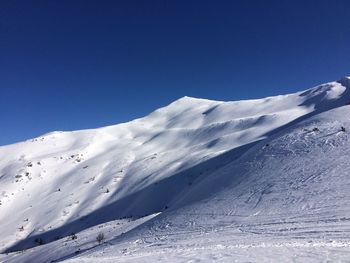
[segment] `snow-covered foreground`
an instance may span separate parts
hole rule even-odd
[[[7,262],[47,262],[54,261],[89,262],[192,261],[277,261],[338,261],[350,259],[350,144],[349,138],[350,82],[348,77],[340,81],[328,83],[303,92],[257,100],[230,102],[220,102],[185,97],[140,119],[131,122],[98,129],[72,132],[55,132],[21,143],[0,147],[0,248],[2,252],[0,260]],[[103,232],[104,238],[98,242],[96,237]]]

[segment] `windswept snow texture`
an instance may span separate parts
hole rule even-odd
[[[122,124],[96,129],[71,132],[54,132],[21,143],[0,147],[0,252],[0,261],[9,262],[90,262],[191,261],[251,261],[268,262],[294,261],[301,262],[338,261],[350,259],[350,142],[349,138],[350,78],[345,78],[337,82],[331,82],[299,93],[256,100],[225,102],[184,97],[163,108],[157,110],[146,117]],[[104,237],[99,243],[95,237],[102,232]]]

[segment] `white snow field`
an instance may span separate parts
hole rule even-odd
[[[225,102],[184,97],[142,118],[126,123],[97,129],[68,132],[54,132],[23,142],[0,147],[0,262],[204,262],[350,262],[350,77],[301,92],[257,100]]]

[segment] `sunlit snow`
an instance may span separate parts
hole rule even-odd
[[[0,262],[50,262],[66,260],[70,262],[153,262],[157,261],[184,262],[191,260],[237,262],[257,261],[262,262],[310,262],[346,260],[350,258],[350,142],[349,138],[350,124],[350,78],[345,78],[339,81],[327,83],[302,92],[256,100],[226,102],[184,97],[139,119],[127,123],[95,129],[69,132],[56,131],[24,142],[0,147],[0,252]],[[95,240],[99,233],[103,233],[103,240]]]

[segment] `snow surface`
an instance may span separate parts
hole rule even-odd
[[[184,97],[142,118],[127,123],[96,129],[71,132],[54,132],[20,143],[0,147],[0,252],[0,262],[40,262],[61,261],[78,262],[203,261],[248,262],[294,261],[301,262],[338,261],[350,259],[350,219],[349,140],[350,78],[345,78],[339,81],[327,83],[302,92],[256,100],[225,102]],[[95,240],[100,232],[106,236],[100,243]]]

